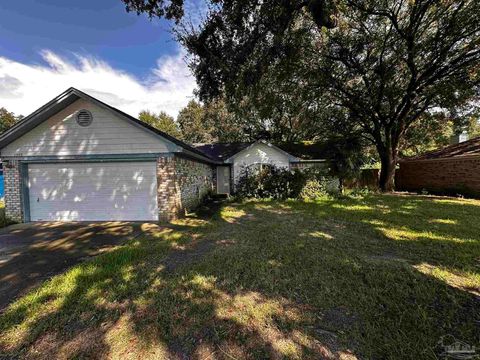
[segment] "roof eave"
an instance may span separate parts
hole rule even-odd
[[[222,165],[223,163],[224,162],[214,160],[206,156],[204,156],[200,155],[195,152],[190,151],[186,149],[182,148],[181,150],[176,153],[179,155],[183,155],[189,158],[192,158],[197,160],[203,162],[214,165]]]
[[[62,110],[62,106],[66,107],[80,98],[75,93],[75,88],[69,88],[61,94],[56,97],[21,120],[3,133],[0,137],[0,150],[6,146],[37,126],[49,117]],[[60,107],[57,111],[56,107]]]
[[[298,158],[298,160],[294,161],[291,162],[295,162],[302,163],[305,162],[325,162],[328,160],[326,159],[307,159]]]
[[[428,158],[414,159],[416,158],[408,159],[402,159],[398,161],[399,164],[404,163],[428,162],[439,161],[446,161],[451,160],[449,161],[455,160],[476,159],[480,157],[480,154],[469,154],[465,155],[462,155],[446,157]]]

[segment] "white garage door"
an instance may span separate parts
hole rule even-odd
[[[158,220],[156,167],[154,162],[124,162],[102,163],[96,163],[33,164],[28,165],[29,183],[30,221],[96,221],[119,220]]]

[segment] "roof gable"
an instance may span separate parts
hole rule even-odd
[[[133,124],[119,116],[108,111],[87,100],[81,98],[55,114],[7,145],[2,150],[2,156],[77,156],[110,154],[150,154],[176,151],[177,146],[166,140],[157,136],[141,127]],[[87,110],[92,116],[92,122],[87,126],[82,126],[77,123],[77,114],[82,110]]]
[[[308,160],[312,161],[317,160],[322,160],[326,158],[326,152],[325,145],[321,143],[286,143],[284,144],[272,145],[297,159],[293,161],[299,161]],[[195,144],[195,147],[211,158],[216,160],[223,161],[233,156],[255,143],[256,142],[233,142],[230,143]]]
[[[233,161],[236,157],[241,155],[244,152],[249,150],[258,145],[263,145],[269,147],[270,149],[282,154],[282,155],[286,156],[289,160],[290,161],[299,161],[299,159],[293,156],[285,151],[274,145],[263,140],[259,140],[253,143],[252,143],[244,148],[233,155],[224,160],[225,162],[229,162]]]
[[[59,112],[71,105],[78,100],[81,99],[88,101],[105,110],[125,120],[135,126],[156,136],[165,141],[169,144],[169,150],[173,152],[181,152],[188,156],[197,158],[203,161],[213,162],[209,157],[185,143],[113,107],[77,89],[71,87],[61,94],[28,116],[24,118],[0,136],[0,148],[5,148],[6,146],[30,131]]]

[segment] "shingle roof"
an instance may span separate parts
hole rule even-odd
[[[223,161],[250,146],[254,142],[233,142],[231,143],[222,143],[200,144],[194,144],[195,148],[214,160]]]
[[[480,137],[476,137],[467,141],[452,145],[444,147],[440,149],[435,150],[413,157],[404,159],[403,161],[418,160],[438,159],[458,157],[465,156],[476,155],[480,155]]]

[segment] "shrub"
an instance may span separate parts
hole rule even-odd
[[[347,190],[346,195],[350,197],[364,197],[373,194],[377,192],[375,189],[373,191],[371,188],[364,186],[366,187],[358,187]]]
[[[0,200],[0,228],[6,227],[6,226],[10,225],[15,224],[15,221],[11,221],[13,220],[7,218],[5,214],[4,201],[2,200]]]
[[[321,198],[327,195],[328,194],[326,185],[324,182],[320,181],[317,179],[308,179],[302,189],[298,197],[304,200],[313,200]]]
[[[313,199],[322,197],[338,188],[338,185],[332,184],[332,179],[326,176],[325,170],[313,169],[307,169],[303,171],[297,169],[291,170],[269,166],[257,171],[253,171],[247,168],[243,170],[236,187],[236,195],[240,198],[260,198],[283,199],[290,198]]]

